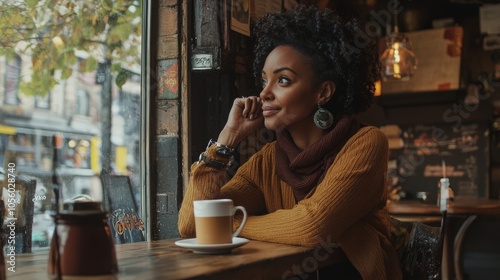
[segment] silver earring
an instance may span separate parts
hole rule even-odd
[[[315,114],[314,117],[314,124],[319,128],[325,130],[332,126],[334,120],[333,116],[331,112],[325,109],[321,108],[321,107],[318,103],[318,109]]]

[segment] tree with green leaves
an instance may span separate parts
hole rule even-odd
[[[111,101],[112,77],[115,77],[115,83],[120,87],[127,81],[128,73],[127,68],[140,65],[140,61],[142,0],[0,0],[0,56],[4,56],[8,59],[21,52],[31,57],[31,79],[23,79],[19,81],[19,90],[26,95],[35,95],[44,96],[57,84],[73,75],[73,71],[81,71],[92,72],[97,71],[98,66],[103,72],[100,115],[102,136],[101,159],[103,172],[109,171],[110,167],[111,131]],[[80,58],[76,55],[81,52],[88,54],[84,61],[79,63],[82,67],[74,68]]]

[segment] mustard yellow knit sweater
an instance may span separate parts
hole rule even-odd
[[[201,199],[230,198],[235,204],[244,206],[249,215],[246,225],[240,235],[249,239],[312,247],[318,246],[322,242],[337,242],[351,262],[365,279],[374,280],[402,279],[401,272],[396,253],[389,239],[389,217],[385,206],[387,197],[385,184],[388,158],[388,145],[386,136],[375,127],[366,126],[360,129],[345,145],[336,158],[322,182],[304,199],[295,204],[292,188],[278,178],[275,163],[275,142],[266,145],[239,168],[236,174],[230,181],[226,183],[225,172],[207,166],[203,163],[193,163],[190,180],[180,209],[178,225],[181,238],[195,237],[195,232],[192,201]],[[208,151],[209,156],[222,160],[215,155],[215,148],[211,147]]]

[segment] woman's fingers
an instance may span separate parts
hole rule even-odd
[[[240,141],[249,135],[259,127],[263,125],[263,119],[261,99],[255,96],[249,97],[241,97],[235,99],[225,126],[219,137],[220,143],[224,143],[226,145],[234,146],[238,145]]]
[[[242,113],[244,118],[254,119],[258,117],[261,112],[262,111],[261,106],[260,98],[255,96],[251,96],[249,97],[243,97],[244,107],[243,111]]]

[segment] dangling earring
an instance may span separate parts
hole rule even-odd
[[[314,117],[314,124],[319,128],[325,130],[332,126],[334,120],[333,116],[331,112],[325,109],[321,108],[321,104],[318,104],[318,109],[315,114]]]

